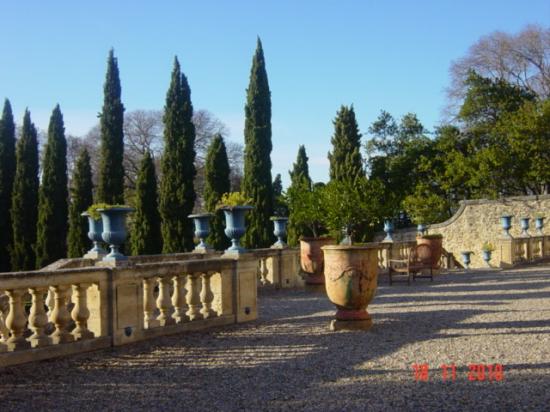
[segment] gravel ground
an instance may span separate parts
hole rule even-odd
[[[169,336],[137,344],[54,360],[0,369],[0,410],[194,410],[313,410],[332,411],[355,410],[546,410],[550,410],[550,265],[508,270],[438,275],[433,283],[422,279],[412,285],[400,284],[389,287],[383,278],[373,303],[369,307],[375,326],[368,332],[347,331],[329,332],[328,325],[334,310],[323,293],[309,290],[281,291],[261,291],[260,296],[261,319],[250,323],[214,330]],[[503,364],[504,380],[496,381],[497,376],[486,374],[483,381],[468,380],[468,364]],[[413,364],[428,364],[428,381],[415,380]],[[443,379],[440,364],[455,364],[457,379]]]

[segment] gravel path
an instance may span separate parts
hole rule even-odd
[[[329,332],[328,325],[334,310],[323,293],[311,291],[262,291],[260,295],[261,320],[228,328],[165,337],[142,343],[56,360],[45,361],[0,370],[0,410],[194,410],[313,410],[332,411],[355,410],[541,410],[550,410],[550,265],[513,270],[447,274],[436,277],[434,282],[419,280],[411,286],[400,284],[388,288],[384,279],[369,310],[375,325],[369,332]],[[485,374],[485,381],[468,381],[468,364],[503,364],[504,380],[496,381],[497,376]],[[428,381],[415,381],[414,363],[429,365]],[[450,368],[444,381],[440,365],[455,363],[457,376],[453,382]]]

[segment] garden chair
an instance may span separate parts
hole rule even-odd
[[[416,278],[430,278],[433,282],[433,270],[439,268],[439,262],[434,261],[434,254],[429,245],[421,244],[411,248],[407,259],[394,260],[390,260],[389,269],[389,282],[391,286],[394,281],[406,281],[410,286],[411,278],[416,281]],[[393,280],[393,277],[397,275],[406,275],[406,279]]]

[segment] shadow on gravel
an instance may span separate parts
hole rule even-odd
[[[472,285],[467,274],[455,279],[449,274],[430,283],[382,288],[369,309],[376,323],[369,332],[330,332],[327,328],[335,309],[323,293],[300,291],[262,291],[259,297],[261,318],[257,321],[221,329],[170,336],[124,347],[56,360],[51,360],[0,370],[0,404],[2,410],[36,409],[62,410],[77,409],[84,410],[121,409],[144,410],[319,410],[323,411],[412,409],[417,410],[461,410],[475,408],[486,410],[516,410],[519,398],[522,407],[542,408],[550,396],[545,388],[550,387],[550,363],[505,365],[521,374],[500,382],[472,382],[467,380],[467,370],[460,368],[455,382],[443,382],[439,370],[431,371],[429,382],[416,382],[409,360],[396,361],[401,367],[391,368],[384,362],[401,348],[434,340],[444,342],[463,335],[454,331],[463,329],[536,328],[549,326],[546,321],[536,320],[506,322],[466,323],[467,319],[498,310],[484,310],[480,305],[501,305],[515,299],[538,299],[550,297],[550,292],[522,292],[521,276],[505,278],[514,281],[514,293],[497,293],[506,290],[499,285]],[[457,304],[472,307],[446,310],[428,308],[427,301],[435,306]],[[428,310],[409,311],[409,304],[425,305]],[[526,284],[527,289],[549,287],[549,283]],[[478,281],[492,281],[492,275],[479,275]],[[460,295],[437,296],[434,292],[455,292]],[[496,294],[470,294],[478,290],[487,292],[494,290]],[[419,352],[417,362],[424,363],[423,354]],[[438,280],[446,282],[446,286],[436,285]],[[450,328],[455,333],[443,333]]]

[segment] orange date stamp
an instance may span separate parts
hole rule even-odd
[[[504,365],[497,363],[493,364],[474,363],[466,365],[468,366],[466,377],[468,381],[489,382],[499,382],[504,380]],[[430,369],[429,364],[425,363],[420,364],[414,363],[412,367],[415,381],[420,382],[428,382],[430,378]],[[457,366],[453,363],[448,364],[441,364],[439,368],[441,379],[444,381],[448,381],[453,382],[457,380]]]

